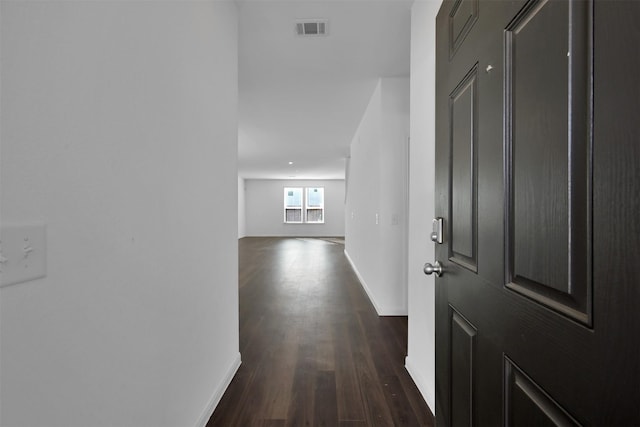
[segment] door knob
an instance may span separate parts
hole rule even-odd
[[[443,273],[444,270],[442,266],[439,261],[437,261],[433,264],[429,263],[425,263],[423,269],[423,270],[426,275],[430,275],[434,273],[435,273],[437,277],[440,277]]]

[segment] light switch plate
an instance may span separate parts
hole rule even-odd
[[[16,284],[41,278],[46,276],[46,228],[44,223],[30,223],[26,224],[3,224],[0,228],[0,257],[2,261],[0,265],[0,287]]]

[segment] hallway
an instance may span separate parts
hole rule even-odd
[[[378,317],[344,256],[342,244],[318,239],[284,238],[244,238],[239,241],[240,350],[243,362],[207,426],[375,426],[433,426],[433,417],[404,367],[407,345],[407,317]]]

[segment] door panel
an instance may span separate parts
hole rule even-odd
[[[450,307],[451,319],[451,347],[450,351],[451,357],[451,374],[452,392],[451,396],[452,414],[452,424],[458,426],[469,426],[473,425],[473,418],[474,360],[476,329],[452,307]]]
[[[557,183],[568,183],[568,167],[567,144],[560,144],[568,135],[567,109],[568,82],[567,71],[567,3],[541,1],[519,18],[514,28],[507,31],[508,48],[511,54],[506,63],[507,71],[511,78],[511,125],[513,132],[511,147],[513,155],[512,163],[514,242],[513,249],[514,278],[535,282],[562,292],[567,292],[568,276],[567,244],[568,240],[568,187]]]
[[[509,205],[506,234],[508,258],[507,287],[523,295],[586,324],[590,324],[591,290],[590,264],[591,156],[591,140],[590,123],[592,112],[590,79],[591,63],[588,51],[592,21],[587,2],[574,3],[544,0],[526,6],[505,32],[506,149],[511,155],[506,164]]]
[[[579,426],[578,422],[574,419],[551,397],[547,394],[532,380],[513,363],[509,358],[505,357],[505,394],[505,426],[529,426],[533,427],[558,426]]]
[[[477,66],[474,67],[452,93],[450,97],[450,107],[451,163],[450,206],[451,218],[449,222],[450,248],[450,259],[473,271],[477,271],[476,245],[477,237],[476,217],[477,219],[476,190],[477,181],[475,164],[477,109]]]
[[[436,258],[444,265],[444,274],[436,279],[436,422],[440,426],[605,425],[640,425],[640,339],[640,173],[640,90],[639,29],[640,2],[620,0],[548,0],[478,1],[445,0],[436,21],[436,215],[445,219],[445,242],[436,246]]]
[[[453,56],[458,47],[461,45],[464,39],[477,19],[478,15],[478,6],[479,0],[458,0],[450,12],[449,22],[450,56]]]

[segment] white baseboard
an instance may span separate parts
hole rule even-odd
[[[349,255],[346,249],[344,251],[345,257],[346,257],[369,299],[374,307],[378,316],[405,316],[409,313],[406,307],[383,307],[379,304],[377,302],[373,293],[368,286],[362,275],[361,275],[353,261]]]
[[[435,391],[428,383],[420,371],[408,356],[405,359],[405,368],[416,385],[423,398],[427,404],[433,415],[435,416]],[[435,379],[432,384],[435,385]]]
[[[379,316],[408,316],[407,309],[403,307],[396,307],[394,308],[389,308],[385,309],[381,314],[379,311]]]
[[[350,264],[360,283],[379,316],[381,312],[380,308],[376,302],[374,297],[372,293],[366,283],[366,282],[358,270],[356,266],[351,258],[348,253],[346,249],[344,251],[345,256]]]
[[[205,427],[212,415],[217,405],[221,399],[241,364],[241,356],[239,352],[229,367],[226,374],[214,392],[203,412],[196,425],[198,427]]]

